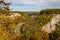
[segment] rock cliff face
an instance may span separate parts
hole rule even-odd
[[[58,15],[54,15],[50,22],[49,22],[45,25],[43,26],[42,31],[49,33],[51,33],[56,30],[56,25],[54,24],[58,24],[56,23],[60,22],[60,14],[56,14]]]

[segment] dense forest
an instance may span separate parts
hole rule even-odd
[[[14,11],[0,10],[0,40],[60,40],[60,22],[54,25],[56,25],[56,30],[51,33],[46,32],[42,31],[42,27],[47,24],[47,23],[51,21],[51,17],[52,19],[54,15],[60,14],[60,9],[44,9],[46,10],[42,10],[39,12],[21,12],[15,11],[14,13]],[[30,13],[31,13],[31,14],[30,15]],[[49,27],[49,26],[48,25],[48,27]]]
[[[25,12],[15,11],[11,11],[11,9],[9,7],[11,3],[4,2],[6,1],[4,0],[0,0],[0,40],[60,40],[60,9],[46,9],[42,10],[39,12]]]

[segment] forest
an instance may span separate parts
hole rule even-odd
[[[26,12],[18,12],[18,11],[7,11],[7,10],[0,10],[0,40],[60,40],[60,22],[55,24],[56,25],[56,30],[50,33],[42,31],[43,26],[46,25],[47,23],[51,21],[51,18],[53,18],[54,15],[60,14],[60,9],[45,9],[40,11],[40,12],[30,12],[30,13],[28,12],[26,13]],[[50,27],[48,26],[48,27]],[[29,14],[28,13],[29,13]],[[31,14],[30,14],[31,13]]]
[[[39,11],[41,12],[26,12],[16,11],[12,11],[9,7],[9,5],[12,3],[7,3],[3,0],[0,0],[0,40],[60,40],[60,8],[58,9],[44,9]]]

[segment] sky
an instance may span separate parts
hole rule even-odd
[[[14,11],[39,11],[43,9],[56,8],[60,8],[60,0],[4,0],[7,2],[12,2],[10,6],[10,9]]]

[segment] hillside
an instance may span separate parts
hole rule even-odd
[[[0,10],[0,40],[60,40],[60,17],[59,19],[60,15],[60,9],[44,9],[46,10],[42,10],[39,12],[24,12],[12,11]]]

